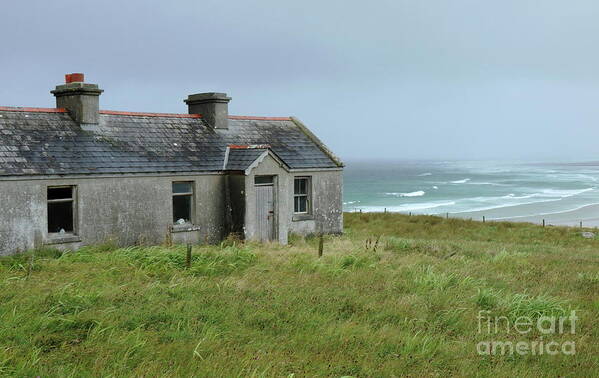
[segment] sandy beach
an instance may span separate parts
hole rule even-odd
[[[582,207],[574,210],[561,212],[527,216],[519,216],[509,217],[510,208],[506,208],[483,211],[470,212],[457,214],[450,214],[451,217],[471,218],[475,220],[482,220],[483,215],[488,221],[505,221],[526,222],[540,224],[545,220],[546,225],[574,226],[579,227],[581,221],[584,227],[599,227],[599,203]],[[522,207],[527,205],[517,206],[521,212]]]

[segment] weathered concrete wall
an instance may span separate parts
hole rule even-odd
[[[254,181],[256,175],[275,175],[275,233],[282,244],[287,244],[289,233],[296,233],[304,235],[321,232],[326,233],[343,233],[342,188],[342,170],[307,170],[289,172],[282,167],[277,160],[268,156],[246,176],[246,192],[245,237],[250,240],[257,239],[257,231],[255,227],[255,219],[256,213]],[[294,180],[295,176],[311,176],[312,194],[312,211],[310,215],[298,217],[293,215],[293,200]]]
[[[293,177],[298,176],[311,176],[312,210],[313,220],[301,220],[303,218],[291,217],[289,232],[306,235],[312,233],[324,233],[339,234],[343,232],[343,215],[342,198],[343,184],[342,180],[343,176],[341,171],[295,171],[290,178],[290,187],[291,205],[293,205]],[[290,211],[293,212],[293,206]]]
[[[217,242],[225,236],[225,175],[202,175],[198,176],[107,177],[36,180],[0,181],[0,255],[6,255],[48,244],[61,248],[75,249],[83,245],[112,240],[123,246],[139,243],[155,244],[164,242],[169,228],[172,224],[172,181],[193,181],[195,196],[192,226],[173,226],[172,240],[176,243],[188,243]],[[255,200],[254,179],[256,175],[275,175],[275,214],[276,234],[280,242],[286,244],[289,233],[307,234],[320,232],[329,233],[341,233],[343,229],[342,206],[342,170],[302,171],[288,172],[272,157],[268,156],[246,176],[231,176],[230,186],[232,206],[246,211],[237,211],[234,217],[238,218],[234,226],[239,228],[243,217],[245,238],[255,240]],[[77,209],[75,237],[66,237],[60,244],[47,233],[47,186],[77,185]],[[295,176],[310,176],[312,185],[312,212],[309,216],[293,217],[293,182]]]
[[[138,243],[162,243],[165,239],[168,228],[172,223],[172,181],[193,181],[195,185],[195,207],[192,215],[194,226],[189,232],[175,225],[175,231],[172,235],[174,242],[214,242],[223,238],[224,222],[224,194],[223,175],[204,175],[200,176],[113,177],[15,181],[0,181],[0,255],[5,255],[33,248],[42,242],[48,244],[53,242],[47,231],[47,187],[59,185],[77,185],[77,209],[75,237],[70,237],[66,243],[52,244],[58,247],[74,249],[82,245],[112,240],[122,245],[128,245]]]

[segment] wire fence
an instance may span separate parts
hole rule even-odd
[[[364,211],[360,208],[354,208],[352,213],[393,213],[411,216],[413,215],[418,216],[418,215],[444,217],[446,219],[457,219],[475,221],[479,221],[483,223],[492,222],[519,222],[509,218],[503,218],[499,219],[489,218],[484,215],[477,217],[470,217],[449,213],[426,214],[407,212],[396,212],[388,211],[386,207],[381,211]],[[584,222],[582,220],[578,221],[572,221],[565,223],[548,222],[543,217],[538,221],[527,221],[523,223],[539,224],[543,227],[550,226],[560,226],[584,228],[596,230],[598,229],[597,225],[584,226]]]

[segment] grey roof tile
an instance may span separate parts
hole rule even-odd
[[[223,167],[225,152],[228,145],[268,144],[273,152],[292,168],[331,168],[339,166],[291,120],[278,120],[230,119],[228,130],[215,130],[207,127],[200,118],[151,117],[130,115],[112,115],[102,114],[98,131],[84,131],[65,113],[46,113],[1,110],[0,115],[0,176],[40,174],[76,174],[221,171]],[[259,149],[231,150],[228,166],[244,169],[256,159]]]
[[[231,149],[228,156],[226,170],[244,170],[248,168],[253,162],[265,152],[268,151],[265,149],[252,148],[254,149]]]

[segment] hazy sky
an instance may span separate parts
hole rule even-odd
[[[599,159],[599,2],[595,0],[497,0],[289,1],[278,0],[260,1],[99,1],[10,1],[2,5],[0,79],[0,105],[54,107],[54,97],[48,92],[70,72],[84,72],[88,82],[98,83],[105,91],[101,98],[102,109],[157,112],[187,112],[183,99],[190,93],[222,91],[233,97],[230,114],[299,117],[343,159],[382,158],[411,159],[475,159],[494,158],[517,159]]]

